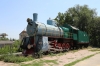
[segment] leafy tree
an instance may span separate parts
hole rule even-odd
[[[64,14],[59,12],[57,17],[54,19],[58,22],[60,22],[58,23],[62,25],[64,22],[64,18],[65,18]]]
[[[94,21],[92,26],[90,30],[90,37],[91,45],[95,46],[96,48],[96,46],[100,47],[100,17],[96,17],[93,21]]]
[[[81,5],[77,5],[74,7],[70,8],[64,13],[59,12],[56,18],[54,19],[58,22],[59,22],[60,25],[62,25],[66,23],[74,26],[78,28],[83,31],[87,32],[89,34],[90,40],[90,44],[93,46],[99,46],[100,48],[100,17],[97,16],[96,9],[92,9],[87,6],[89,5],[79,6]]]

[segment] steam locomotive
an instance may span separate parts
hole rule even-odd
[[[85,47],[87,48],[89,44],[89,37],[87,33],[78,29],[79,28],[76,28],[68,24],[65,24],[61,26],[59,26],[58,22],[54,21],[56,20],[48,19],[47,21],[47,25],[43,23],[37,21],[37,17],[38,15],[37,13],[33,13],[33,20],[29,18],[28,17],[27,22],[28,24],[26,29],[28,36],[29,37],[24,37],[21,44],[20,48],[24,50],[22,51],[23,55],[25,55],[34,54],[32,55],[38,54],[39,56],[39,53],[43,52],[47,53],[48,52],[55,52],[53,53],[58,52],[67,51],[71,49],[76,49],[80,48]]]

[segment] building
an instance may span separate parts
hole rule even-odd
[[[13,41],[0,41],[0,48],[5,46],[7,45],[11,45],[15,42]]]
[[[27,32],[24,30],[19,34],[19,40],[22,40],[23,38],[28,36]]]

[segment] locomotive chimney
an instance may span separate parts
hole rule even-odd
[[[37,15],[37,13],[33,13],[33,21],[36,22],[37,20],[38,13]]]

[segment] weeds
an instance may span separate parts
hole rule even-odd
[[[9,55],[2,55],[1,57],[0,55],[0,60],[6,62],[18,63],[27,61],[32,60],[34,59],[31,57],[25,57],[21,56]]]
[[[100,51],[100,49],[98,48],[94,48],[96,49],[92,49],[88,51],[94,51],[92,52],[96,51]]]
[[[50,63],[57,64],[59,63],[55,62],[58,60],[41,60],[41,59],[38,61],[34,61],[33,63],[29,64],[23,64],[20,66],[44,66],[46,64],[44,63],[51,65]]]
[[[76,52],[80,50],[73,50],[72,52],[74,52],[72,53]]]
[[[56,56],[58,54],[50,53],[49,56]]]
[[[45,63],[51,63],[58,64],[56,61],[58,60],[44,60]]]
[[[34,62],[31,64],[23,64],[20,66],[43,66],[44,65],[43,62]]]
[[[4,47],[0,48],[0,55],[5,54],[7,54],[17,52],[19,44],[20,44],[20,41],[16,40],[12,45],[5,45]]]

